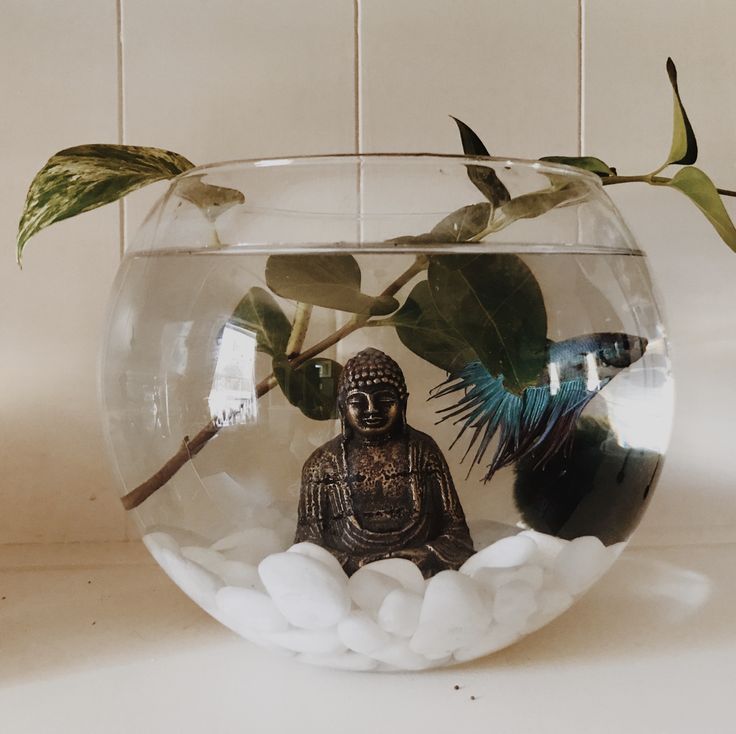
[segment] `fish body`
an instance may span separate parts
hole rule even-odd
[[[622,333],[592,333],[557,342],[548,341],[547,350],[547,368],[540,378],[540,384],[549,384],[550,374],[556,371],[561,381],[576,379],[583,379],[589,381],[594,366],[600,379],[607,381],[642,357],[649,342],[646,338]],[[550,365],[556,365],[556,369]]]
[[[439,422],[454,418],[454,424],[463,424],[452,446],[471,428],[471,438],[463,458],[476,446],[470,470],[481,461],[496,433],[499,438],[493,457],[483,478],[487,483],[497,470],[531,454],[540,466],[560,451],[569,448],[577,420],[591,399],[621,371],[642,357],[648,347],[646,338],[622,333],[592,333],[557,342],[547,341],[547,363],[536,384],[525,388],[520,395],[512,393],[503,387],[504,375],[490,375],[482,363],[472,362],[449,376],[447,381],[436,388],[431,397],[438,398],[461,391],[463,395],[455,404],[439,411],[443,416]]]

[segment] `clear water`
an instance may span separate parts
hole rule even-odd
[[[144,530],[174,527],[181,536],[210,543],[249,524],[257,508],[271,508],[271,522],[286,539],[294,531],[302,465],[313,450],[339,433],[339,421],[306,418],[276,387],[256,398],[256,385],[267,385],[272,369],[270,356],[256,350],[255,338],[227,328],[236,305],[253,286],[267,290],[265,271],[269,250],[177,251],[129,256],[121,267],[102,374],[109,441],[126,493],[153,475],[215,416],[224,416],[223,426],[199,453],[136,510]],[[497,471],[489,483],[482,482],[485,461],[468,474],[469,458],[462,462],[466,442],[450,448],[459,428],[448,421],[439,424],[437,411],[452,401],[427,400],[431,390],[446,379],[445,373],[408,350],[391,327],[359,328],[320,354],[342,363],[366,346],[384,350],[402,366],[409,389],[408,424],[432,436],[446,456],[477,550],[512,528],[525,527],[568,539],[592,534],[608,545],[627,539],[649,500],[669,434],[671,414],[671,382],[661,322],[642,254],[540,246],[519,254],[539,282],[547,315],[547,338],[557,342],[592,333],[625,333],[647,339],[646,352],[607,383],[586,406],[568,454],[559,453],[542,467],[527,459]],[[403,248],[400,254],[379,246],[352,251],[362,272],[362,292],[377,295],[414,261],[415,255]],[[312,313],[304,349],[329,337],[347,323],[352,315],[316,306]],[[294,303],[274,295],[288,320],[294,317]],[[424,274],[420,274],[395,295],[401,303]],[[241,489],[211,479],[224,473],[235,480]],[[456,250],[433,246],[435,257]]]

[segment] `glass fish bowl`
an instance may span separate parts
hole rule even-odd
[[[363,671],[419,670],[462,663],[494,652],[533,632],[563,613],[603,575],[620,554],[651,498],[671,428],[672,388],[665,332],[644,256],[594,174],[561,165],[500,158],[427,155],[351,155],[230,162],[195,168],[176,178],[146,220],[120,268],[111,305],[101,375],[106,433],[124,507],[135,517],[148,549],[171,579],[203,609],[246,640],[316,665]]]

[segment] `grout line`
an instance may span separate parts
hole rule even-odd
[[[362,67],[363,63],[362,52],[362,0],[354,0],[354,108],[355,126],[354,145],[356,154],[360,155],[363,151],[362,127],[363,119],[362,99],[363,85]],[[356,235],[358,243],[362,243],[364,239],[364,224],[363,220],[364,200],[364,170],[363,161],[359,159],[357,175],[357,200],[358,210]]]
[[[578,113],[578,156],[583,156],[586,149],[585,138],[585,44],[586,40],[585,36],[586,22],[586,0],[578,0]]]
[[[117,43],[117,143],[122,145],[126,143],[125,116],[125,69],[123,16],[124,10],[123,6],[124,0],[115,0],[116,6]],[[118,204],[119,216],[119,256],[121,260],[124,255],[127,241],[127,206],[125,200],[121,199]]]
[[[362,24],[361,20],[362,12],[362,0],[354,0],[354,115],[354,121],[355,125],[354,136],[354,145],[356,155],[362,152],[363,139],[362,141],[362,80]]]

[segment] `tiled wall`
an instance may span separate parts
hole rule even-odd
[[[15,228],[28,182],[52,152],[82,142],[124,142],[172,148],[199,162],[236,157],[355,151],[459,151],[450,113],[476,127],[493,152],[524,157],[581,152],[601,156],[628,174],[655,168],[669,148],[671,96],[664,71],[665,58],[671,54],[679,65],[681,89],[701,145],[701,165],[723,185],[736,189],[736,45],[736,7],[731,0],[616,0],[278,0],[185,0],[176,4],[143,0],[5,0],[0,35],[0,140],[4,150],[0,220],[4,254],[0,260],[1,425],[0,446],[0,543],[117,540],[130,534],[106,467],[96,408],[95,370],[106,300],[126,232],[139,224],[154,192],[142,192],[130,197],[123,223],[116,205],[52,227],[30,242],[22,274],[13,263]],[[678,406],[672,445],[656,498],[636,540],[641,543],[682,543],[736,538],[736,463],[734,457],[736,260],[692,206],[676,193],[632,185],[610,192],[649,255],[668,313],[675,350]]]

